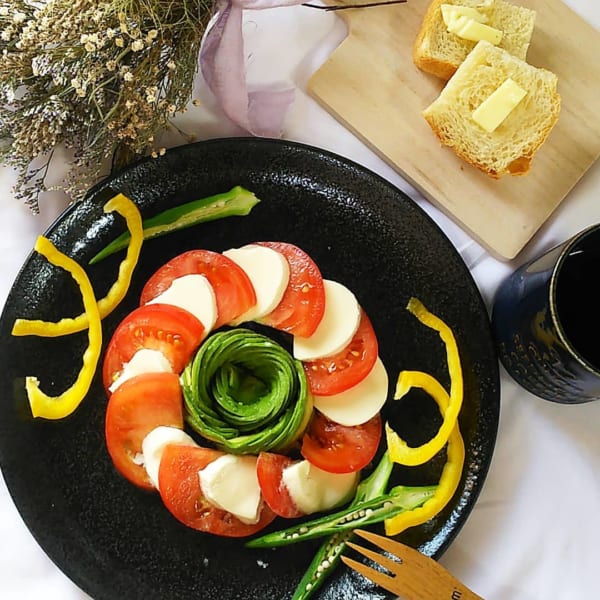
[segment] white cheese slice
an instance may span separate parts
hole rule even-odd
[[[233,514],[241,521],[248,524],[255,524],[260,520],[261,500],[261,492],[256,471],[256,456],[225,454],[209,464],[203,469],[199,471],[200,486],[205,497],[214,505]]]
[[[307,459],[293,463],[282,471],[282,480],[288,491],[292,500],[298,509],[307,514],[328,510],[339,505],[348,499],[355,490],[359,476],[358,472],[341,474],[327,472],[313,465]]]
[[[358,328],[361,316],[359,303],[353,293],[341,283],[329,280],[324,280],[325,308],[322,319],[314,333],[309,337],[303,337],[295,336],[293,342],[293,353],[295,358],[304,361],[314,360],[336,354],[349,344]]]
[[[161,372],[173,372],[172,367],[170,363],[163,353],[158,350],[142,348],[133,355],[130,361],[123,365],[123,369],[120,375],[109,387],[109,391],[113,392],[125,381],[135,376],[146,373]]]
[[[206,277],[200,274],[189,274],[174,279],[168,289],[151,300],[148,304],[160,303],[173,305],[188,311],[202,323],[207,333],[212,329],[217,319],[218,314],[215,294],[212,286]]]
[[[243,247],[228,250],[222,253],[232,260],[246,272],[254,288],[257,300],[255,305],[237,319],[233,325],[248,321],[255,321],[271,313],[279,304],[288,285],[290,274],[289,264],[284,255],[270,248],[254,244],[250,244]]]
[[[193,446],[197,446],[196,442],[189,435],[179,428],[168,426],[159,426],[148,433],[144,438],[142,442],[142,448],[143,464],[147,473],[149,478],[157,489],[159,488],[158,477],[160,462],[164,449],[168,445],[172,444]]]
[[[364,379],[354,386],[340,393],[329,396],[313,396],[314,406],[328,418],[337,423],[347,426],[356,426],[367,422],[379,412],[387,400],[388,392],[388,377],[387,372],[379,356],[372,369]]]

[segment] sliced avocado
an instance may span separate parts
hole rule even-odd
[[[284,451],[303,433],[312,411],[312,400],[302,363],[296,360],[281,346],[266,336],[244,327],[215,333],[204,342],[181,376],[186,409],[186,420],[195,431],[225,451],[236,453],[257,453],[261,451]]]

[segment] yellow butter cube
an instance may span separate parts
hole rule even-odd
[[[494,91],[472,114],[474,121],[490,134],[501,124],[523,99],[528,92],[522,88],[512,79],[508,77],[501,86]]]
[[[501,30],[490,26],[463,15],[459,16],[455,19],[450,21],[448,28],[450,32],[464,39],[477,42],[483,40],[487,41],[494,45],[498,45],[502,39],[503,33]]]
[[[443,20],[446,26],[449,27],[451,22],[452,22],[462,15],[481,23],[486,23],[488,20],[487,16],[474,8],[465,6],[449,4],[441,4],[440,8]]]

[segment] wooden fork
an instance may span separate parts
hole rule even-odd
[[[362,563],[345,556],[340,558],[347,565],[385,589],[394,593],[404,600],[483,600],[433,559],[424,555],[415,549],[385,537],[361,530],[355,530],[355,534],[397,557],[399,561],[351,542],[347,545],[384,568],[391,575],[367,566]]]

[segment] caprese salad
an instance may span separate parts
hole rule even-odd
[[[103,383],[109,397],[105,423],[106,443],[115,468],[132,483],[147,490],[157,490],[168,510],[181,522],[200,531],[231,537],[251,536],[278,517],[293,518],[333,508],[352,498],[362,470],[376,455],[382,433],[380,410],[388,397],[388,374],[379,356],[377,338],[369,318],[353,293],[340,282],[324,279],[317,265],[304,250],[285,242],[257,242],[220,253],[201,249],[188,251],[170,260],[152,275],[141,292],[140,305],[119,323],[107,347],[103,364]],[[269,336],[244,324],[259,323],[284,333],[289,340],[289,350]]]

